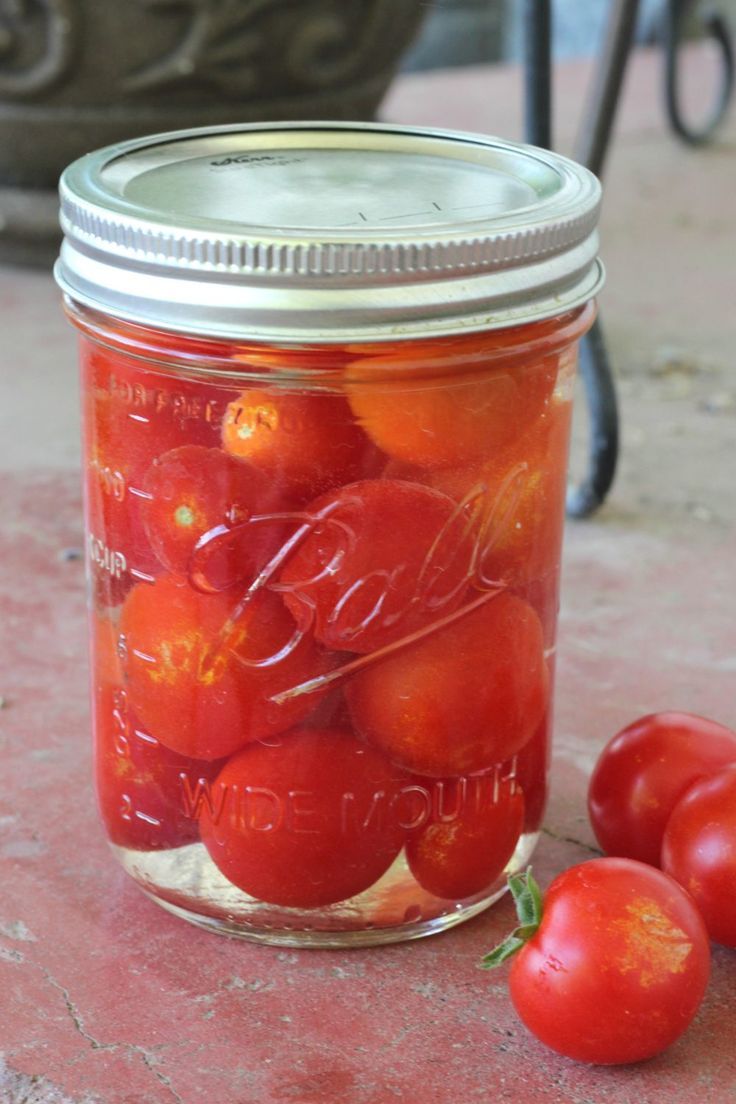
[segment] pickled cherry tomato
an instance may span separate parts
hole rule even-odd
[[[202,839],[216,865],[231,882],[250,895],[273,905],[313,909],[347,899],[371,887],[389,868],[402,846],[404,830],[394,808],[406,779],[379,752],[360,743],[349,731],[334,729],[306,729],[289,732],[268,741],[250,745],[227,762],[212,789],[211,811],[205,805],[200,822]]]
[[[126,692],[109,684],[98,687],[95,699],[95,774],[99,809],[111,842],[122,847],[147,851],[179,847],[199,840],[198,823],[186,815],[183,807],[181,773],[191,780],[203,779],[212,782],[222,765],[220,761],[206,762],[179,755],[165,747],[143,729],[135,716],[128,708]]]
[[[474,547],[468,519],[448,497],[424,486],[398,481],[372,480],[352,484],[316,500],[307,509],[314,521],[313,527],[286,562],[278,583],[290,612],[305,629],[313,627],[316,638],[328,647],[363,653],[378,649],[437,620],[459,606],[471,577]]]
[[[554,399],[532,428],[519,440],[475,464],[469,466],[428,469],[391,459],[384,469],[384,477],[414,481],[428,485],[465,505],[477,524],[479,549],[478,575],[486,583],[505,583],[516,586],[533,582],[558,566],[561,549],[566,488],[565,475],[572,403]]]
[[[282,497],[265,474],[251,464],[234,460],[218,449],[194,445],[186,445],[165,453],[153,462],[145,477],[144,487],[150,497],[143,502],[143,516],[150,543],[164,567],[174,574],[186,577],[190,568],[192,553],[203,536],[216,528],[235,529],[240,533],[240,539],[222,544],[222,557],[213,583],[219,589],[239,580],[252,579],[264,566],[284,538],[284,527],[268,523],[252,523],[252,516],[271,514],[285,505]]]
[[[277,596],[259,591],[251,602],[240,606],[230,593],[203,595],[172,577],[161,577],[153,587],[142,583],[131,591],[122,610],[120,627],[125,641],[127,684],[131,706],[148,732],[172,751],[198,759],[216,759],[233,753],[246,744],[280,732],[303,719],[315,705],[318,694],[299,695],[277,705],[270,698],[328,670],[331,661],[319,652],[311,639],[299,633],[293,619]]]
[[[459,502],[466,502],[478,522],[482,555],[479,571],[484,582],[505,582],[511,585],[520,585],[534,580],[558,567],[561,549],[566,489],[565,475],[572,404],[553,401],[529,433],[513,445],[492,455],[491,459],[476,467],[432,471],[429,484]]]
[[[435,468],[463,466],[506,446],[528,429],[543,412],[554,388],[557,372],[557,357],[545,357],[536,362],[501,362],[475,374],[460,374],[457,380],[427,378],[427,365],[413,358],[410,347],[406,353],[357,361],[346,369],[349,402],[356,420],[381,449],[393,458],[422,467]],[[407,361],[416,380],[407,379]],[[404,378],[391,379],[403,370]]]
[[[229,404],[223,421],[222,440],[225,450],[234,457],[251,462],[262,470],[275,485],[293,494],[310,497],[329,488],[373,474],[376,466],[376,450],[363,432],[354,422],[345,399],[335,396],[306,396],[284,391],[246,390]]]
[[[369,743],[382,749],[395,763],[426,776],[466,775],[508,760],[526,744],[540,723],[547,705],[549,678],[544,658],[542,627],[534,610],[521,600],[502,592],[454,622],[376,662],[350,677],[345,692],[356,729]]]
[[[453,780],[456,786],[463,785],[465,793],[456,816],[445,819],[434,817],[425,827],[411,835],[406,846],[407,862],[415,878],[424,889],[438,897],[448,899],[462,899],[488,890],[503,872],[515,849],[523,828],[524,816],[524,796],[511,778],[496,778],[493,774]]]

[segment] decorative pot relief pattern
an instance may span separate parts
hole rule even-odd
[[[320,88],[343,82],[362,70],[389,34],[393,39],[404,30],[404,24],[417,22],[416,9],[410,4],[399,16],[394,0],[374,0],[370,3],[325,3],[320,9],[290,0],[137,0],[149,10],[188,9],[189,22],[174,49],[130,74],[122,81],[125,92],[151,92],[194,79],[216,88],[220,92],[237,98],[259,87],[267,74],[280,66],[286,83],[296,83],[306,88]]]
[[[50,89],[70,71],[74,55],[74,49],[79,21],[79,13],[72,0],[0,0],[0,95],[12,99],[31,98]]]

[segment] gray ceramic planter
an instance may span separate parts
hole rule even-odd
[[[0,258],[44,261],[52,255],[58,242],[55,187],[60,171],[70,161],[93,148],[136,135],[215,123],[297,118],[368,119],[373,114],[424,12],[423,0],[0,0]]]

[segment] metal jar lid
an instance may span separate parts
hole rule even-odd
[[[509,326],[558,315],[594,297],[603,282],[596,229],[600,202],[600,183],[586,168],[551,152],[476,134],[378,124],[349,124],[329,122],[227,126],[170,133],[121,143],[87,155],[69,166],[61,178],[61,219],[65,239],[56,269],[57,282],[74,301],[129,321],[178,332],[278,342],[336,342],[429,336]]]

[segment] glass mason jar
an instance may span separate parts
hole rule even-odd
[[[557,155],[480,136],[376,125],[329,123],[219,128],[158,136],[110,147],[71,165],[61,183],[64,244],[56,273],[80,336],[97,799],[111,845],[131,877],[162,906],[200,926],[267,942],[328,946],[389,942],[441,931],[487,907],[532,854],[545,804],[567,451],[577,341],[591,323],[602,272],[597,256],[598,183],[587,171]]]

